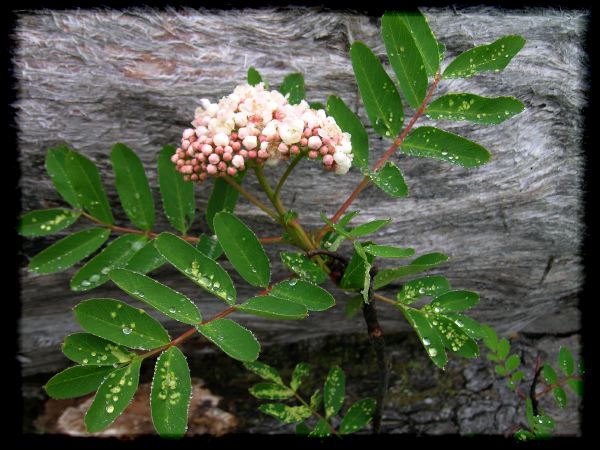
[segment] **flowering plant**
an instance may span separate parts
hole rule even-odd
[[[82,217],[96,225],[59,240],[30,260],[29,270],[42,274],[66,270],[101,248],[112,233],[121,234],[79,269],[70,282],[74,291],[87,291],[110,281],[131,296],[172,319],[192,327],[173,340],[164,326],[144,311],[116,299],[88,299],[74,307],[75,317],[85,332],[67,336],[61,351],[76,364],[53,377],[45,387],[50,397],[69,398],[97,392],[84,420],[89,432],[103,431],[125,410],[137,389],[141,364],[157,356],[150,398],[153,423],[160,436],[178,437],[186,433],[192,382],[187,362],[178,345],[197,333],[264,380],[249,390],[258,399],[278,401],[261,405],[260,410],[286,423],[297,424],[296,432],[316,436],[354,433],[372,422],[374,431],[379,431],[389,371],[382,329],[377,318],[376,301],[393,306],[414,329],[432,363],[443,369],[450,355],[474,359],[479,356],[478,340],[483,339],[500,375],[508,377],[509,385],[527,400],[529,430],[520,430],[521,438],[545,436],[554,424],[537,406],[535,389],[526,397],[517,386],[524,376],[507,340],[498,340],[494,331],[464,313],[480,301],[476,293],[452,288],[442,275],[418,275],[447,261],[448,256],[437,252],[420,255],[407,264],[390,269],[378,269],[377,260],[412,258],[415,249],[376,244],[369,236],[391,222],[382,218],[355,226],[358,211],[348,211],[354,200],[369,183],[396,199],[409,194],[400,168],[388,159],[398,150],[409,156],[431,158],[465,168],[475,168],[491,160],[490,151],[473,141],[433,126],[414,126],[424,114],[434,120],[464,120],[482,124],[498,124],[523,111],[524,105],[514,97],[483,97],[468,93],[451,93],[432,99],[442,79],[470,77],[484,71],[502,71],[526,42],[519,36],[506,36],[460,54],[441,71],[445,53],[421,12],[385,13],[381,22],[386,51],[400,90],[371,50],[360,41],[351,45],[350,56],[363,104],[374,132],[393,142],[373,166],[369,167],[369,136],[359,118],[335,95],[328,97],[326,105],[306,103],[302,74],[287,76],[279,91],[269,90],[257,70],[250,68],[247,81],[217,103],[202,98],[191,127],[183,131],[179,147],[166,146],[158,155],[158,177],[165,216],[178,234],[153,232],[156,206],[140,159],[127,145],[115,144],[111,156],[119,199],[134,228],[116,225],[97,168],[87,157],[65,146],[49,149],[45,165],[56,189],[71,207],[29,212],[21,218],[19,229],[24,236],[43,236],[63,230]],[[354,295],[345,307],[349,315],[362,311],[381,371],[376,397],[357,400],[340,415],[345,399],[345,377],[341,367],[332,367],[322,388],[305,399],[301,383],[309,372],[308,364],[298,363],[288,384],[273,367],[258,361],[261,346],[252,332],[228,317],[236,312],[281,320],[305,320],[309,311],[322,312],[336,305],[333,295],[320,285],[328,281]],[[323,227],[306,231],[297,212],[285,208],[279,194],[289,176],[302,159],[320,160],[325,170],[344,175],[354,166],[364,178],[331,217],[322,213]],[[192,299],[146,275],[167,263],[226,305],[220,313],[205,319]],[[240,194],[283,228],[281,236],[261,238],[233,213]],[[565,376],[560,382],[552,368],[545,369],[545,380],[559,402],[564,403],[564,384],[581,393],[581,377],[575,374],[573,359],[565,348],[559,362]],[[211,234],[187,235],[195,214],[194,183],[214,182],[206,211],[206,223]],[[296,251],[279,253],[290,274],[284,279],[273,283],[270,260],[262,245],[293,245]],[[244,281],[257,288],[256,295],[239,303],[233,280],[218,260],[224,256]],[[248,171],[253,171],[270,206],[242,185]],[[288,160],[288,166],[273,188],[263,168]],[[408,277],[394,299],[379,292],[391,283]],[[350,259],[338,251],[345,242],[353,247]],[[415,110],[405,126],[403,102]]]

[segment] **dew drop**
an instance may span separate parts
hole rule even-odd
[[[428,349],[428,352],[431,357],[435,357],[437,354],[437,350],[435,348],[432,348]]]
[[[169,307],[169,312],[173,314],[173,313],[177,313],[175,312],[177,311],[175,307],[171,307],[170,309]]]
[[[132,329],[128,327],[126,327],[122,329],[122,332],[126,335],[128,335],[132,333]]]
[[[424,345],[427,346],[431,345],[430,344],[430,340],[426,338],[425,338],[422,340]]]
[[[112,405],[107,405],[106,408],[106,412],[110,414],[111,413],[114,411],[114,406]]]

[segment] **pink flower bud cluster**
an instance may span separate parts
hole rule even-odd
[[[308,103],[304,101],[294,105],[288,103],[287,97],[276,91],[266,91],[262,82],[255,86],[247,84],[237,86],[232,94],[223,98],[216,104],[201,98],[201,106],[196,109],[193,127],[185,130],[181,140],[181,145],[171,159],[186,180],[203,181],[209,176],[234,175],[246,169],[249,159],[261,164],[273,165],[303,151],[311,159],[321,159],[325,169],[342,175],[349,171],[353,157],[349,133],[342,132],[333,117],[327,116],[324,110],[310,109]]]

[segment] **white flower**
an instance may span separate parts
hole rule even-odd
[[[243,144],[246,149],[251,150],[255,149],[257,146],[257,137],[255,136],[248,136],[243,139]]]
[[[283,123],[279,125],[279,133],[282,140],[285,144],[290,145],[294,144],[300,141],[304,128],[304,121],[301,119],[293,119],[291,120],[287,120]]]

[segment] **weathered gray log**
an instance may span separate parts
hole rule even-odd
[[[475,126],[462,123],[440,123],[442,127],[466,136],[491,149],[494,161],[474,171],[426,160],[397,156],[410,188],[409,198],[395,201],[370,187],[359,197],[354,206],[363,212],[359,220],[392,216],[395,221],[376,236],[379,242],[412,246],[420,253],[437,250],[451,255],[451,262],[435,272],[444,273],[456,287],[480,291],[483,300],[472,314],[506,334],[533,326],[536,330],[570,332],[579,329],[577,298],[583,280],[580,250],[582,235],[582,108],[586,101],[586,56],[581,49],[589,15],[585,12],[566,12],[549,9],[514,12],[486,8],[425,10],[435,33],[447,46],[449,59],[467,49],[507,34],[522,34],[528,42],[504,72],[442,82],[438,92],[472,92],[484,95],[514,95],[526,104],[526,112],[498,126]],[[356,14],[308,8],[216,11],[183,9],[160,11],[148,9],[115,10],[41,11],[19,14],[14,61],[19,85],[18,100],[19,150],[25,169],[21,181],[23,210],[62,204],[42,168],[46,148],[63,141],[94,159],[100,167],[118,220],[124,225],[107,156],[113,143],[122,142],[137,150],[146,166],[158,205],[155,164],[157,151],[165,144],[175,143],[191,119],[200,98],[218,99],[244,80],[248,66],[254,66],[276,87],[287,73],[300,70],[305,76],[309,100],[324,101],[331,92],[340,95],[367,122],[355,85],[348,51],[351,41],[362,40],[385,60],[378,20]],[[78,329],[69,309],[85,297],[126,297],[109,283],[84,296],[68,291],[68,282],[75,270],[51,276],[35,276],[22,271],[20,350],[24,374],[47,372],[66,365],[58,346],[65,335]],[[325,172],[307,161],[285,186],[284,204],[302,213],[301,222],[311,227],[320,226],[319,210],[332,213],[360,179],[355,170],[341,178]],[[249,317],[239,318],[260,336],[279,342],[357,331],[361,320],[344,321],[342,306],[330,312],[315,314],[303,322],[274,322]],[[224,306],[164,268],[156,276],[196,298],[206,318]],[[277,234],[277,228],[252,206],[241,200],[237,212],[263,237]],[[407,329],[400,315],[386,314],[381,324],[387,332]],[[53,240],[40,239],[24,242],[25,261]],[[371,134],[372,161],[388,144]],[[211,185],[197,187],[198,207],[203,211]],[[199,218],[192,231],[206,231],[206,223]],[[240,298],[255,293],[239,284]],[[155,230],[169,229],[161,215]],[[268,248],[272,261],[278,261],[276,248]],[[246,184],[254,189],[258,184],[249,176]],[[545,323],[559,311],[561,319]]]

